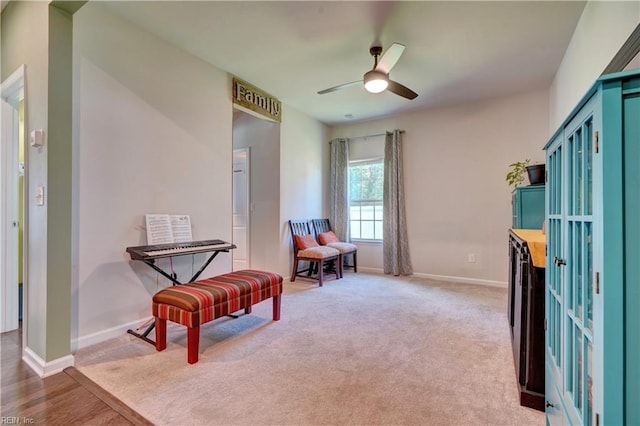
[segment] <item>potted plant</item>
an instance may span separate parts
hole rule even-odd
[[[540,185],[545,183],[545,164],[535,164],[531,165],[529,159],[526,159],[520,162],[515,162],[509,165],[510,169],[506,176],[506,180],[509,186],[517,187],[523,183],[525,178],[523,177],[526,171],[530,185]]]
[[[515,162],[509,165],[510,169],[506,176],[506,180],[509,186],[518,187],[524,180],[524,174],[528,165],[529,165],[531,160],[527,159],[520,162]]]
[[[539,164],[527,165],[526,168],[530,184],[531,185],[545,185],[545,163]]]

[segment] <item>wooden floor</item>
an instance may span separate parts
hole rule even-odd
[[[73,367],[69,367],[62,372],[42,379],[21,360],[21,329],[0,334],[1,364],[0,424],[69,425],[152,425],[148,421],[110,394],[101,388]]]

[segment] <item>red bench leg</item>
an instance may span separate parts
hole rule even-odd
[[[188,361],[189,364],[193,364],[198,361],[199,349],[199,344],[200,326],[192,327],[191,328],[187,327],[187,331]]]
[[[155,319],[155,329],[156,341],[155,343],[157,352],[166,349],[166,330],[167,326],[166,323],[166,319],[161,319],[157,317]]]
[[[281,295],[275,295],[277,296],[273,296],[273,320],[277,322],[280,318],[281,302]]]

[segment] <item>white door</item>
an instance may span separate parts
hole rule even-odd
[[[1,116],[0,179],[0,277],[1,281],[0,288],[1,299],[0,306],[0,332],[12,331],[18,328],[18,227],[19,220],[18,199],[18,111],[4,99],[3,93]]]
[[[232,266],[234,271],[250,268],[250,259],[249,255],[250,249],[250,148],[233,149],[233,225],[232,236],[233,242],[236,246],[236,249],[232,250]]]

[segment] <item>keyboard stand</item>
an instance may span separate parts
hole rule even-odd
[[[235,248],[235,244],[221,249],[211,249],[212,253],[197,272],[192,276],[188,282],[195,282],[201,274],[218,254],[221,252],[229,252],[229,249]],[[156,265],[154,258],[149,258],[145,259],[136,259],[140,260],[171,281],[173,285],[180,285],[184,284],[177,280],[177,278],[171,275]],[[155,327],[155,322],[151,322],[147,327],[143,333],[139,333],[132,329],[128,329],[127,333],[139,338],[155,346],[155,341],[154,341],[147,337]],[[191,254],[207,253],[204,251],[200,251],[196,253],[176,253],[175,256],[179,256]],[[172,255],[167,257],[173,257]]]
[[[173,285],[180,285],[185,284],[178,281],[177,279],[160,268],[155,264],[155,259],[147,259],[142,261],[144,262],[163,276],[172,281]],[[228,252],[228,250],[217,250],[212,253],[207,260],[203,265],[194,275],[188,282],[192,282],[196,281],[201,274],[211,262],[221,251]]]

